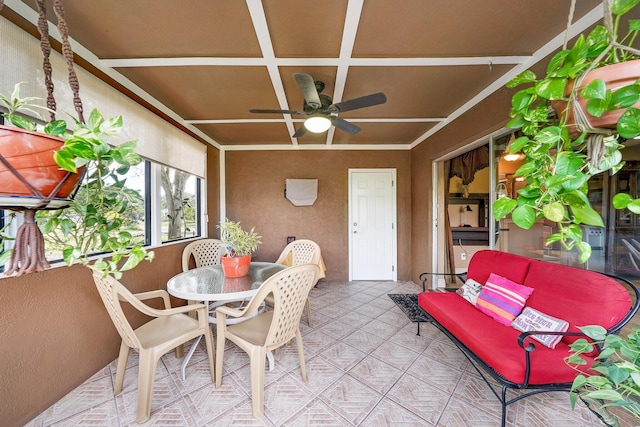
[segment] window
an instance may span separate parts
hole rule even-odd
[[[161,196],[161,220],[162,224],[161,241],[164,242],[200,236],[200,179],[193,175],[165,166],[160,166]]]

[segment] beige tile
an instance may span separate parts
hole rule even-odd
[[[364,420],[381,399],[382,395],[355,379],[347,375],[342,377],[329,387],[320,395],[320,399],[343,417],[352,423],[357,424]]]
[[[463,376],[464,370],[458,369],[451,366],[429,358],[421,354],[406,372],[415,377],[430,385],[438,388],[448,394],[452,394],[461,377]]]
[[[419,354],[418,352],[402,347],[391,341],[385,341],[372,352],[371,355],[401,370],[406,370],[417,358]]]
[[[96,380],[89,380],[79,387],[70,392],[54,405],[47,409],[43,414],[43,421],[46,426],[55,423],[105,403],[106,402],[111,405],[114,405],[113,387],[110,377],[101,376]]]
[[[343,342],[348,344],[366,353],[369,353],[386,341],[384,337],[371,334],[361,329],[359,329],[342,339]]]
[[[335,344],[320,353],[319,356],[340,369],[346,372],[366,357],[367,354],[343,342],[336,342]]]
[[[387,397],[430,423],[435,425],[449,402],[450,394],[444,392],[440,389],[426,383],[422,380],[408,374],[404,374],[396,383],[387,394]]]
[[[247,395],[237,383],[231,378],[225,378],[220,388],[216,389],[213,385],[208,385],[185,396],[184,401],[197,424],[201,425],[211,420],[230,409],[236,406],[247,399]]]
[[[42,425],[54,427],[79,426],[110,427],[108,426],[118,425],[118,415],[115,403],[115,398],[108,401],[88,409],[77,414],[56,422],[47,422]]]
[[[334,427],[343,427],[352,426],[352,424],[347,421],[334,411],[322,401],[316,399],[314,400],[281,425],[288,427],[304,427],[311,426]]]
[[[307,388],[299,377],[293,374],[287,374],[265,387],[264,395],[265,415],[273,422],[277,425],[281,424],[310,403],[315,396],[311,390]]]
[[[412,427],[422,427],[430,425],[434,425],[417,416],[408,410],[388,399],[383,399],[370,414],[360,425],[364,427],[395,426]]]
[[[403,373],[403,371],[372,356],[368,356],[349,371],[348,374],[382,394],[386,393],[396,382]]]

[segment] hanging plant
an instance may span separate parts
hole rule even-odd
[[[4,126],[0,128],[0,162],[11,176],[29,191],[3,197],[0,190],[0,208],[24,212],[25,221],[18,229],[12,250],[7,250],[6,225],[1,232],[3,252],[0,259],[9,259],[6,275],[37,272],[49,267],[44,252],[44,238],[36,222],[36,211],[43,209],[58,209],[70,206],[67,210],[37,216],[43,218],[43,228],[50,233],[60,226],[64,239],[64,259],[69,264],[77,261],[105,275],[112,274],[119,278],[122,271],[132,268],[144,259],[151,260],[154,252],[148,252],[141,246],[132,244],[132,235],[120,229],[122,215],[130,203],[140,203],[141,197],[136,191],[125,189],[123,176],[130,166],[140,163],[142,159],[134,151],[136,141],[130,141],[112,148],[107,139],[116,136],[122,127],[122,117],[105,119],[95,108],[85,123],[77,76],[73,68],[73,54],[68,41],[68,33],[61,0],[53,0],[53,7],[56,14],[75,107],[78,119],[74,119],[73,131],[69,133],[66,121],[55,118],[56,105],[49,58],[50,48],[45,0],[35,0],[39,15],[38,28],[40,32],[45,84],[48,93],[46,107],[38,106],[34,97],[20,98],[18,82],[10,96],[0,95],[0,100],[8,110],[4,116],[12,127]],[[21,160],[23,152],[36,153],[37,163],[32,166],[14,166],[13,157]],[[24,114],[40,117],[36,109],[50,112],[50,121],[40,128]],[[112,252],[111,261],[99,260],[91,262],[87,256],[92,251]],[[79,192],[90,197],[75,201],[71,200],[86,169],[87,173]],[[38,181],[48,181],[42,189],[28,180],[35,169]],[[64,180],[56,184],[49,183],[49,175],[64,175]],[[55,140],[55,150],[37,142]],[[14,135],[18,135],[16,144],[14,149],[6,149],[13,143]]]
[[[578,248],[581,263],[591,256],[591,247],[583,238],[580,224],[604,227],[601,215],[592,208],[587,196],[589,178],[602,172],[616,173],[623,165],[620,138],[630,138],[640,135],[640,61],[640,52],[632,47],[640,30],[640,20],[629,19],[625,35],[619,35],[622,17],[636,8],[640,0],[603,0],[605,15],[605,26],[598,26],[586,36],[580,35],[572,47],[558,52],[548,64],[546,75],[540,78],[527,69],[507,84],[508,88],[529,85],[513,95],[508,128],[521,129],[523,136],[511,143],[509,153],[523,152],[526,157],[524,164],[513,175],[524,178],[526,186],[518,191],[517,198],[503,197],[495,201],[492,211],[497,220],[510,214],[515,225],[528,230],[537,220],[545,219],[555,223],[558,231],[548,237],[546,244],[558,242],[567,250]],[[605,67],[614,64],[614,68],[631,69],[630,83],[607,82],[600,77],[589,76],[590,72],[602,73]],[[640,203],[627,195],[614,196],[614,207],[640,212]],[[592,121],[613,110],[617,119],[609,128],[593,127]],[[560,110],[555,114],[552,108],[554,104]]]

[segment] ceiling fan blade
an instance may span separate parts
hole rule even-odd
[[[298,138],[306,134],[306,129],[303,123],[296,131],[292,137],[294,138]]]
[[[332,117],[331,119],[332,123],[335,127],[344,131],[352,135],[358,133],[361,129],[361,128],[345,120],[338,117]]]
[[[302,73],[294,73],[293,75],[296,82],[301,91],[306,102],[311,108],[316,109],[320,108],[322,105],[320,98],[313,79],[310,75]]]
[[[300,111],[294,110],[285,110],[265,109],[250,109],[249,112],[252,113],[263,113],[284,114],[304,114],[306,113]]]
[[[377,93],[368,95],[337,103],[329,106],[329,110],[333,113],[343,112],[367,107],[375,105],[384,104],[387,99],[384,93]],[[334,111],[335,108],[338,111]]]

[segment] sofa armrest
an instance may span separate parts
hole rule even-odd
[[[528,387],[531,370],[531,364],[530,353],[536,350],[536,346],[532,339],[527,340],[527,338],[533,335],[551,335],[574,336],[587,336],[580,332],[561,332],[539,331],[529,331],[527,332],[522,332],[518,337],[518,344],[525,352],[525,375],[523,383],[524,387]]]
[[[435,275],[442,276],[451,276],[456,277],[464,284],[466,280],[467,272],[455,273],[448,273],[428,272],[424,272],[420,274],[419,278],[422,282],[423,287],[423,291],[426,291],[426,281],[428,280],[429,276]]]
[[[525,341],[529,336],[534,335],[550,335],[573,336],[578,336],[587,337],[584,333],[580,332],[568,332],[534,331],[529,331],[523,332],[518,336],[518,345],[526,351],[530,352],[535,350],[535,346],[532,340],[528,340],[525,345]]]

